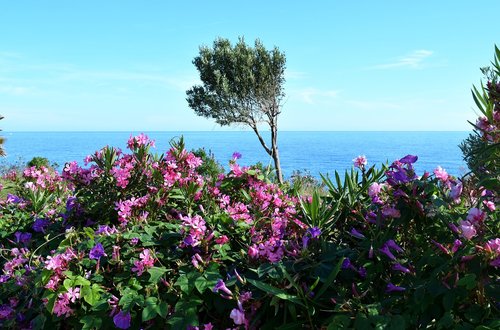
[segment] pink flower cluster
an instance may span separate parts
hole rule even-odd
[[[23,171],[23,177],[27,180],[28,188],[32,190],[43,189],[52,192],[56,190],[62,188],[62,183],[63,179],[55,170],[49,170],[46,166],[41,166],[38,168],[34,166],[28,167]]]
[[[134,267],[131,268],[132,271],[137,273],[138,276],[142,275],[146,270],[154,266],[154,258],[153,258],[149,249],[145,249],[141,252],[140,256],[140,260],[138,260],[134,261]]]
[[[115,203],[115,208],[118,212],[118,220],[122,225],[126,225],[131,218],[132,218],[134,209],[138,209],[139,210],[146,205],[149,200],[149,195],[146,195],[139,198],[132,197],[132,198],[125,200],[121,200]],[[145,213],[141,213],[141,215],[143,214]]]

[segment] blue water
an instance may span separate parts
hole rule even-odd
[[[408,154],[418,155],[419,159],[415,167],[420,175],[424,170],[431,171],[439,165],[446,169],[452,175],[463,175],[467,170],[458,146],[467,136],[469,132],[303,132],[281,131],[278,142],[282,167],[285,176],[289,177],[294,170],[307,171],[318,177],[320,173],[332,173],[336,170],[341,171],[351,168],[353,158],[359,155],[366,155],[369,165],[391,162]],[[1,132],[6,139],[5,146],[7,157],[0,162],[11,164],[21,161],[26,162],[36,156],[45,157],[61,166],[74,159],[82,164],[83,158],[106,145],[124,148],[131,132]],[[145,132],[148,136],[156,141],[156,153],[162,153],[168,150],[170,140],[183,135],[188,149],[203,147],[212,152],[220,163],[226,165],[233,152],[237,151],[243,155],[239,163],[243,165],[249,165],[260,161],[265,165],[272,164],[272,160],[262,148],[253,132],[243,131],[220,132]],[[134,136],[141,132],[133,132]]]

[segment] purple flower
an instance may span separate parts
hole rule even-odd
[[[403,252],[403,249],[396,244],[394,240],[390,239],[392,240],[388,240],[385,244],[390,248],[399,252]]]
[[[392,253],[389,248],[385,243],[380,250],[379,248],[379,251],[385,254],[388,258],[392,260],[396,260],[396,258]]]
[[[23,202],[23,199],[15,195],[9,193],[8,195],[7,193],[7,198],[6,202],[9,203],[17,204]]]
[[[320,236],[321,232],[321,230],[317,227],[313,227],[308,229],[308,232],[311,236],[311,238],[316,238]]]
[[[454,244],[451,251],[453,252],[451,253],[453,253],[457,252],[459,248],[463,243],[458,239],[457,238],[454,242]]]
[[[406,288],[399,286],[397,286],[391,283],[389,283],[386,288],[386,293],[397,292],[401,292],[406,290]]]
[[[500,257],[497,257],[496,259],[490,262],[490,265],[494,267],[500,268]]]
[[[367,272],[366,268],[365,268],[361,266],[360,268],[359,266],[358,272],[361,278],[364,278],[362,279],[366,278]]]
[[[16,238],[16,243],[21,243],[25,245],[31,240],[32,235],[31,233],[27,233],[17,232],[14,234]]]
[[[241,153],[237,152],[234,152],[232,155],[232,159],[237,160],[241,158],[242,157]]]
[[[220,278],[213,289],[213,292],[217,292],[216,293],[220,290],[229,295],[232,295],[232,293],[226,286],[223,280],[221,279]]]
[[[90,259],[94,259],[98,260],[99,259],[103,256],[106,256],[104,249],[101,243],[97,243],[90,251],[89,256]]]
[[[407,164],[411,164],[415,163],[418,159],[418,156],[414,155],[407,155],[399,160],[400,163]]]
[[[350,234],[354,237],[358,238],[359,239],[364,239],[365,237],[364,235],[359,232],[354,228],[352,228],[350,232]]]
[[[66,202],[66,210],[67,212],[71,212],[77,205],[78,207],[77,198],[73,196],[69,196]]]
[[[45,233],[46,228],[50,225],[50,221],[46,219],[42,218],[37,218],[34,223],[32,227],[35,232],[41,232]]]
[[[128,329],[131,325],[131,317],[130,312],[124,313],[126,312],[121,311],[113,317],[113,320],[116,327],[120,329]]]
[[[239,309],[235,309],[237,308],[231,310],[230,317],[236,325],[241,325],[245,323],[246,321],[244,312]]]
[[[398,263],[392,266],[394,267],[391,269],[405,273],[411,273],[411,271],[407,268]]]
[[[130,244],[134,246],[138,244],[139,242],[139,238],[137,237],[133,237],[135,238],[131,238],[130,243]]]
[[[351,262],[349,258],[346,257],[343,261],[341,268],[343,269],[347,269],[351,266]]]

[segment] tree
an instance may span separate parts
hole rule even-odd
[[[0,156],[5,156],[5,151],[3,147],[4,142],[5,140],[4,138],[0,136]],[[0,119],[1,121],[4,117],[0,115]],[[1,128],[0,130],[1,132]]]
[[[193,63],[199,71],[202,84],[194,86],[186,92],[189,106],[194,110],[196,114],[208,118],[213,118],[220,126],[233,125],[245,125],[250,127],[255,133],[264,149],[273,159],[278,181],[282,184],[283,178],[280,163],[278,147],[278,117],[281,111],[281,104],[285,95],[283,90],[286,56],[276,47],[269,51],[265,49],[260,40],[256,40],[253,48],[247,45],[241,37],[234,47],[227,39],[219,38],[214,41],[212,48],[201,46],[199,56],[194,58]],[[259,129],[259,123],[267,123],[271,133],[271,146],[267,145]]]

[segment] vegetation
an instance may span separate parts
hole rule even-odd
[[[220,38],[214,41],[212,48],[206,47],[200,47],[200,53],[193,62],[200,74],[200,78],[203,85],[196,85],[187,91],[187,100],[190,107],[200,116],[215,119],[218,124],[223,125],[242,124],[252,128],[266,152],[273,158],[278,182],[283,183],[283,177],[280,164],[278,145],[278,117],[281,111],[281,104],[285,94],[283,90],[285,65],[285,56],[278,48],[268,51],[259,40],[256,40],[253,48],[248,46],[241,37],[238,43],[232,46],[229,40]],[[262,121],[268,125],[271,133],[271,146],[267,145],[259,130],[259,125]]]
[[[6,329],[296,329],[500,329],[500,212],[496,206],[500,201],[498,169],[486,153],[465,154],[475,166],[466,178],[454,178],[440,167],[420,175],[413,169],[418,156],[407,155],[379,169],[366,167],[366,157],[356,157],[352,169],[342,176],[323,177],[322,190],[311,188],[312,180],[298,174],[293,184],[276,185],[268,174],[257,167],[240,167],[236,153],[229,162],[229,172],[222,172],[219,164],[202,149],[194,153],[185,150],[183,140],[173,141],[169,150],[159,155],[150,152],[155,143],[143,134],[129,139],[127,153],[109,146],[95,152],[83,168],[75,162],[67,163],[61,173],[41,164],[5,174],[4,179],[12,187],[0,200],[0,327]],[[499,107],[494,103],[487,129],[475,124],[475,130],[481,137],[477,148],[492,148],[497,142]],[[492,87],[487,85],[482,91],[488,94]]]

